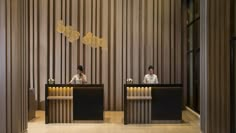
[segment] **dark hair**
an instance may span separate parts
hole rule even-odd
[[[151,65],[148,67],[148,70],[153,69],[155,68]]]
[[[80,65],[76,68],[79,70],[83,72],[83,67],[84,66]]]

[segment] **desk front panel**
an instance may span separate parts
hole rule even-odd
[[[46,84],[45,89],[46,89],[45,94],[45,105],[46,108],[45,113],[45,123],[71,123],[76,121],[77,120],[103,120],[103,96],[104,98],[103,92],[103,85],[74,85],[56,84],[52,85]]]
[[[182,92],[183,94],[182,85],[180,84],[128,84],[124,85],[124,124],[139,124],[143,123],[145,124],[150,123],[154,123],[158,121],[167,121],[165,122],[176,121],[181,122],[182,118]]]

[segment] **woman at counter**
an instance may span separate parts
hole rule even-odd
[[[146,84],[158,84],[158,82],[159,84],[158,79],[156,74],[154,74],[154,67],[150,65],[148,68],[149,74],[146,74],[144,78],[144,81],[142,81]]]
[[[87,78],[85,74],[84,75],[84,70],[83,66],[79,65],[77,68],[78,73],[72,77],[71,81],[68,83],[73,84],[83,84],[87,83]]]

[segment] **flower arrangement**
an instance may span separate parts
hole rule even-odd
[[[49,78],[48,81],[49,84],[54,84],[55,82],[55,80],[51,78]]]
[[[127,84],[132,84],[133,83],[133,79],[129,78],[127,80]]]

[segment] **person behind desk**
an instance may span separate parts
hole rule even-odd
[[[69,83],[72,84],[83,84],[87,83],[87,77],[86,76],[83,72],[83,66],[79,65],[77,68],[78,74],[74,75]]]
[[[159,83],[158,80],[157,75],[154,74],[154,67],[150,65],[148,68],[149,72],[150,73],[145,75],[143,83],[144,82],[146,84],[158,84]]]

